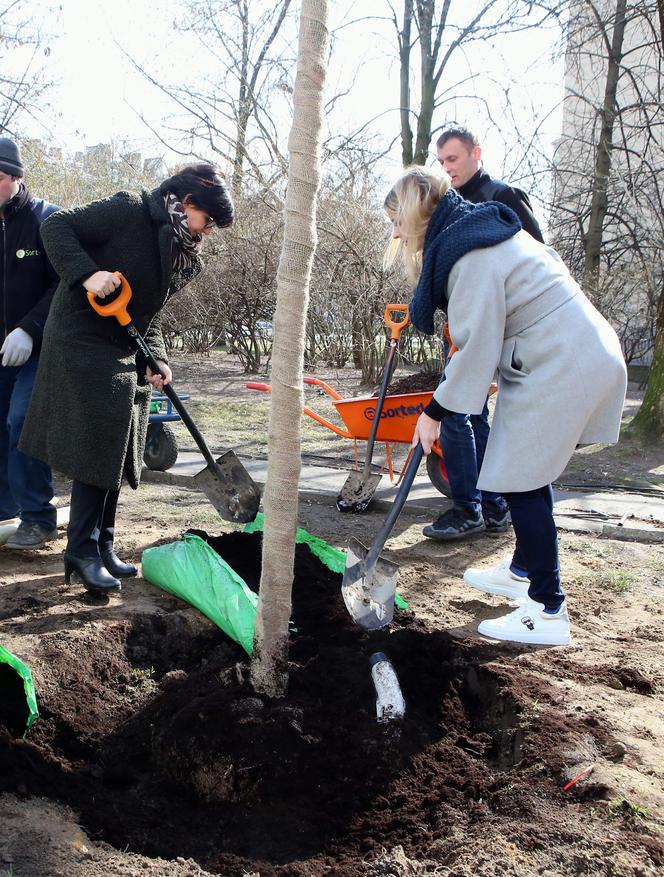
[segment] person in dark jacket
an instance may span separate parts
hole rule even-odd
[[[422,530],[425,536],[442,541],[461,539],[483,531],[490,535],[506,532],[510,524],[506,500],[501,495],[488,490],[479,491],[477,483],[490,431],[488,408],[486,403],[480,415],[455,414],[441,422],[440,441],[454,505]],[[482,150],[475,136],[464,127],[447,128],[437,139],[437,154],[439,162],[450,177],[452,186],[464,199],[473,203],[497,201],[508,206],[517,214],[523,229],[539,242],[543,242],[543,237],[526,193],[501,181],[495,180],[483,169],[481,161]]]
[[[51,472],[48,465],[21,452],[17,447],[35,381],[44,326],[58,280],[44,249],[40,232],[42,222],[60,208],[41,199],[33,198],[23,182],[24,170],[18,145],[10,138],[0,137],[0,325],[2,342],[0,355],[0,520],[19,518],[18,530],[4,543],[7,548],[26,550],[42,548],[47,541],[57,538],[56,519]]]
[[[233,222],[234,208],[221,173],[215,165],[201,163],[185,167],[152,191],[138,193],[120,192],[111,197],[52,215],[41,229],[46,249],[61,278],[45,329],[43,347],[34,393],[21,439],[21,448],[73,479],[67,545],[64,558],[66,583],[77,577],[89,591],[104,592],[120,590],[120,579],[137,575],[136,566],[121,562],[113,548],[116,507],[123,476],[133,488],[138,488],[148,421],[151,385],[160,391],[171,379],[158,314],[170,296],[192,280],[202,269],[200,253],[204,236]],[[127,311],[153,353],[164,377],[151,371],[115,319],[98,315],[88,303],[87,290],[104,300],[121,284],[114,271],[122,272],[134,292]]]

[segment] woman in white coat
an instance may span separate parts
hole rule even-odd
[[[522,231],[517,215],[500,202],[469,204],[451,188],[448,176],[424,167],[412,167],[399,179],[386,198],[385,207],[394,227],[387,262],[400,253],[415,289],[410,306],[411,322],[421,331],[432,334],[434,311],[446,310],[451,338],[458,349],[446,367],[446,378],[417,422],[413,443],[420,441],[427,455],[438,435],[441,419],[451,412],[480,413],[497,370],[499,390],[492,427],[477,488],[502,493],[508,501],[516,538],[515,555],[492,570],[468,569],[463,576],[468,584],[484,592],[520,600],[516,612],[480,623],[479,632],[492,638],[528,643],[553,645],[570,643],[570,624],[560,579],[551,482],[561,474],[578,443],[617,442],[627,380],[619,339],[572,278],[556,252]]]

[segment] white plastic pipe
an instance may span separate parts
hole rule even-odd
[[[394,667],[385,654],[381,652],[372,653],[370,658],[372,678],[377,696],[376,707],[377,719],[380,723],[402,718],[405,713],[405,702]]]

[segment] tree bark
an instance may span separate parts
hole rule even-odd
[[[664,436],[664,286],[660,292],[656,330],[655,348],[651,365],[643,401],[630,427],[644,438],[653,441],[661,440]],[[664,59],[664,0],[658,0],[658,6],[660,30],[660,39],[659,46],[660,56]]]
[[[268,437],[268,469],[264,500],[265,522],[262,556],[262,569],[251,675],[255,689],[272,697],[282,697],[287,687],[288,625],[290,619],[298,507],[305,330],[311,271],[316,244],[316,201],[320,180],[324,87],[328,51],[327,0],[302,0],[297,69],[294,91],[294,114],[289,140],[290,159],[285,209],[284,239],[277,275],[277,298],[274,322],[275,329],[271,376],[272,389]]]
[[[630,429],[636,432],[649,441],[657,441],[664,438],[664,288],[660,294],[656,334],[656,342],[643,401],[635,417],[630,425]]]
[[[600,137],[597,145],[588,231],[585,237],[585,256],[583,278],[584,288],[591,293],[596,288],[599,275],[604,223],[608,208],[608,185],[612,159],[613,134],[617,105],[616,99],[621,66],[626,17],[627,0],[617,0],[611,44],[608,50],[608,62],[602,111]]]
[[[427,161],[435,99],[435,74],[436,54],[432,42],[433,21],[435,10],[435,0],[422,0],[418,5],[418,21],[420,52],[420,75],[421,87],[420,110],[417,120],[416,139],[413,160],[415,164],[425,165]]]
[[[413,9],[412,0],[404,0],[404,13],[402,29],[398,31],[400,70],[400,113],[402,148],[402,166],[407,167],[413,163],[413,135],[410,117],[411,112],[410,101],[410,70],[411,36]]]

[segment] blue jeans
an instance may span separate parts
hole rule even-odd
[[[56,508],[50,503],[54,496],[50,466],[22,453],[17,446],[27,411],[35,380],[39,357],[33,356],[21,367],[0,367],[0,519],[19,517],[23,522],[37,523],[49,529],[54,529],[56,525]]]
[[[504,494],[509,507],[516,538],[516,546],[511,565],[519,570],[526,572],[530,580],[529,598],[544,604],[547,609],[557,610],[565,598],[560,583],[557,533],[553,513],[553,488],[548,484],[541,488],[525,492]]]
[[[507,510],[505,499],[499,494],[488,491],[478,491],[477,481],[484,457],[490,429],[488,418],[488,403],[486,401],[481,415],[451,414],[442,418],[440,430],[440,442],[454,505],[470,517],[477,518],[482,513],[488,516],[503,515]]]

